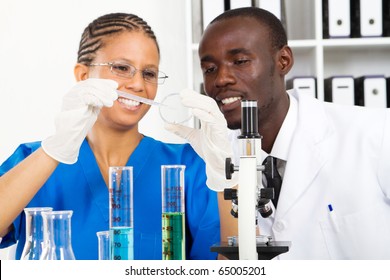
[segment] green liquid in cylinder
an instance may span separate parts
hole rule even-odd
[[[178,212],[172,213],[163,213],[162,216],[162,260],[185,260],[185,230],[184,213]]]

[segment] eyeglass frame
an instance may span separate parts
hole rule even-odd
[[[109,66],[110,68],[110,72],[117,76],[127,78],[133,78],[137,72],[141,72],[143,80],[148,83],[152,84],[156,84],[160,85],[164,84],[165,80],[165,79],[169,77],[164,72],[157,70],[157,79],[156,77],[157,82],[155,83],[148,80],[144,77],[144,71],[148,69],[145,69],[141,70],[136,68],[136,67],[131,64],[123,62],[118,62],[112,61],[114,62],[95,63],[91,63],[86,66]],[[131,75],[122,75],[118,73],[113,70],[113,66],[116,64],[121,64],[127,66],[128,66],[133,69],[135,69],[129,74]]]

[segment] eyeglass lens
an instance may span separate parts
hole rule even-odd
[[[140,71],[144,80],[147,82],[153,83],[160,84],[164,83],[166,76],[165,74],[156,70],[150,69],[139,70],[137,69],[133,66],[129,64],[121,63],[112,63],[111,66],[111,71],[115,74],[122,77],[128,77],[133,78],[137,71]]]

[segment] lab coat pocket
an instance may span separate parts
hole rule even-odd
[[[390,222],[388,218],[390,217],[390,206],[381,204],[373,207],[362,207],[362,211],[343,216],[336,216],[334,210],[325,221],[320,222],[320,224],[327,248],[331,259],[390,259]]]

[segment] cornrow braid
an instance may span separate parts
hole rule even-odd
[[[143,31],[147,36],[155,41],[159,54],[160,52],[156,36],[149,25],[141,18],[133,14],[121,13],[110,13],[102,16],[96,19],[86,27],[82,35],[79,46],[77,62],[87,65],[91,63],[94,59],[97,51],[104,46],[104,39],[113,34],[125,31]]]

